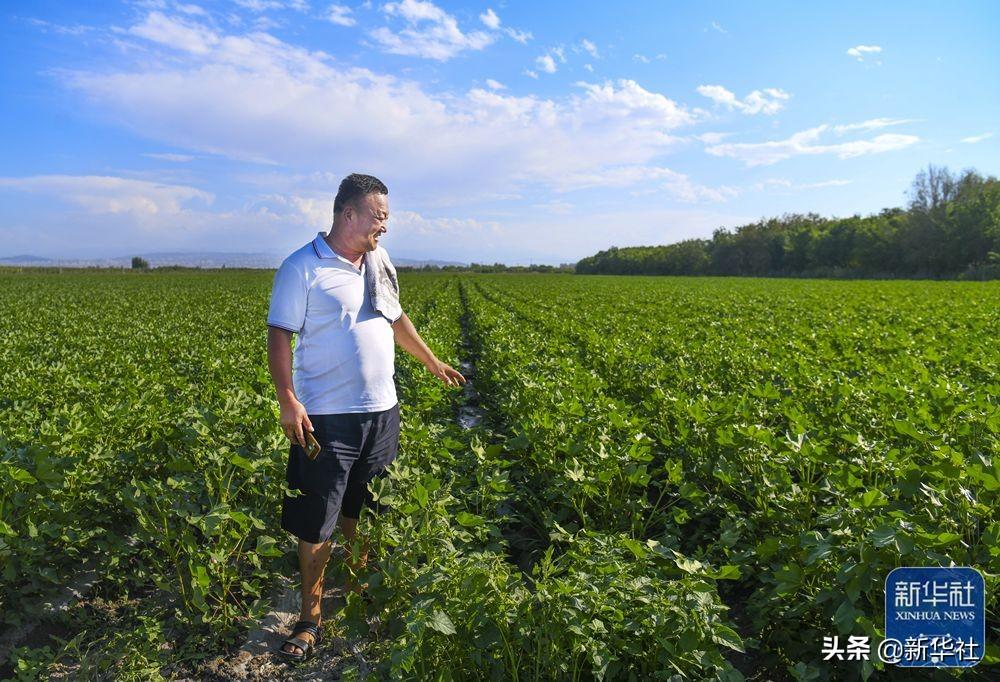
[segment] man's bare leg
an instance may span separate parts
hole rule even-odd
[[[298,546],[298,553],[300,568],[302,574],[301,589],[301,607],[299,619],[313,622],[319,624],[321,620],[321,601],[323,590],[323,577],[325,568],[331,552],[332,541],[328,540],[323,543],[309,543],[299,539]],[[291,644],[285,644],[281,649],[293,654],[298,654],[302,652],[301,648]],[[311,643],[314,639],[310,633],[304,632],[296,635]]]

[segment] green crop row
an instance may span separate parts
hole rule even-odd
[[[898,676],[898,670],[846,662],[833,666],[819,661],[823,635],[882,634],[882,580],[899,565],[973,565],[987,575],[990,658],[995,658],[998,632],[1000,433],[1000,288],[996,284],[404,274],[402,282],[404,307],[437,355],[452,365],[473,362],[476,393],[449,391],[404,352],[396,353],[402,427],[400,457],[373,489],[388,509],[376,524],[367,514],[361,526],[372,542],[371,604],[351,594],[333,631],[368,645],[369,663],[380,677],[412,679],[737,679],[751,671],[764,678],[837,679]],[[78,675],[139,679],[197,674],[198,659],[229,654],[268,607],[267,597],[278,575],[296,575],[290,540],[278,525],[287,443],[280,431],[263,345],[270,273],[151,273],[0,274],[0,403],[0,617],[8,627],[27,620],[85,569],[97,570],[98,584],[66,615],[57,617],[60,640],[27,640],[0,669],[31,680],[73,663]],[[469,403],[483,409],[483,423],[464,430],[455,417]],[[330,580],[344,577],[334,561]]]
[[[713,564],[737,564],[742,574],[726,600],[747,619],[742,630],[756,640],[758,663],[803,677],[828,676],[832,670],[816,664],[819,643],[826,634],[864,634],[880,639],[885,575],[900,565],[973,565],[987,574],[989,618],[995,627],[997,574],[1000,567],[1000,526],[996,513],[1000,475],[997,365],[998,288],[950,284],[789,282],[784,281],[575,279],[540,292],[535,278],[479,279],[484,297],[513,312],[527,346],[522,360],[553,398],[526,420],[529,425],[587,423],[600,406],[590,395],[600,393],[608,404],[607,425],[633,431],[608,437],[602,449],[633,447],[642,437],[652,442],[651,470],[677,486],[643,526],[656,528],[656,517],[673,520],[684,551]],[[581,465],[579,495],[589,486],[600,500],[601,466]],[[598,447],[599,440],[590,434],[577,441],[583,452]],[[552,467],[568,458],[541,456],[540,464]],[[530,397],[521,410],[541,405]],[[995,657],[996,629],[989,635]],[[559,499],[574,499],[569,489]]]

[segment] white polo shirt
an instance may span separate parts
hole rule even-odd
[[[322,232],[316,238],[287,257],[275,275],[271,296],[267,324],[299,334],[293,355],[293,384],[296,395],[309,414],[332,414],[383,411],[397,404],[394,382],[394,335],[389,321],[372,307],[365,277],[365,260],[360,269],[328,247]]]

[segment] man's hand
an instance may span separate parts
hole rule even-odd
[[[298,443],[304,449],[306,449],[306,445],[303,428],[311,432],[314,430],[305,408],[297,399],[280,404],[280,420],[281,426],[286,436],[291,440]]]
[[[401,347],[425,365],[430,372],[449,387],[456,387],[467,382],[465,378],[457,371],[445,363],[439,361],[431,350],[420,337],[407,315],[403,313],[398,320],[392,324],[395,340]]]
[[[466,380],[462,374],[447,364],[434,358],[426,364],[427,369],[449,387],[457,387],[461,384],[465,384]]]

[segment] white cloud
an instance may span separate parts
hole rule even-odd
[[[799,188],[808,189],[842,186],[851,184],[854,181],[843,179],[833,179],[831,180],[797,185]]]
[[[427,217],[417,212],[411,211],[399,211],[394,213],[390,223],[390,230],[394,231],[394,236],[412,234],[420,236],[461,234],[467,237],[471,232],[480,234],[487,232],[496,234],[501,231],[499,223],[492,221],[482,221],[471,219],[436,217]]]
[[[734,134],[730,132],[706,132],[694,137],[696,139],[707,144],[717,144],[722,141],[726,137]]]
[[[763,189],[770,186],[776,186],[790,188],[793,184],[791,180],[779,178],[769,178],[755,184],[756,189]]]
[[[188,154],[168,153],[147,153],[142,156],[159,160],[181,163],[188,162],[193,160],[197,157]]]
[[[309,4],[304,0],[234,0],[235,4],[245,9],[258,13],[274,10],[292,9],[297,11],[304,12],[309,10]]]
[[[414,82],[364,69],[345,66],[325,54],[295,47],[267,34],[226,35],[201,25],[181,25],[198,37],[197,48],[161,40],[177,28],[165,25],[157,38],[124,53],[135,57],[113,70],[62,71],[66,85],[82,93],[101,112],[153,140],[190,153],[208,153],[238,160],[278,164],[301,171],[328,170],[333,159],[364,159],[368,169],[392,169],[391,182],[403,181],[430,197],[462,196],[489,186],[492,193],[515,191],[524,184],[552,186],[568,173],[588,172],[624,165],[646,164],[684,142],[670,131],[700,121],[700,115],[630,80],[599,83],[577,83],[577,93],[557,98],[507,96],[484,88],[461,92],[430,93]]]
[[[536,58],[536,63],[539,70],[548,73],[555,73],[557,69],[556,63],[553,57],[548,53]]]
[[[748,166],[769,165],[794,156],[806,155],[831,154],[843,159],[876,153],[881,153],[905,148],[919,141],[918,137],[910,135],[883,134],[868,140],[860,140],[835,144],[818,144],[820,136],[831,128],[825,124],[794,134],[785,140],[771,141],[760,143],[732,143],[712,145],[705,148],[708,153],[717,156],[736,158],[742,161]]]
[[[547,73],[556,73],[559,63],[566,63],[565,50],[562,46],[549,48],[544,54],[536,58],[535,62],[538,70]]]
[[[312,192],[303,193],[270,193],[254,197],[243,205],[241,212],[246,215],[269,216],[290,224],[305,226],[312,230],[325,232],[329,230],[332,219],[332,201],[329,193]]]
[[[883,117],[864,121],[859,123],[834,126],[833,131],[841,134],[847,132],[858,130],[870,130],[915,122],[919,119],[891,119]]]
[[[47,33],[51,31],[62,35],[80,36],[89,33],[94,30],[94,27],[85,25],[78,25],[68,26],[57,24],[36,18],[27,18],[27,22],[37,27]]]
[[[855,58],[859,61],[863,61],[866,54],[877,54],[882,52],[882,48],[880,46],[872,45],[858,45],[847,50],[846,54]]]
[[[982,134],[974,136],[964,138],[960,141],[964,143],[974,144],[985,140],[990,138],[994,136],[994,132],[987,132]]]
[[[182,13],[193,16],[206,16],[206,12],[202,7],[192,4],[176,4],[175,8]]]
[[[814,189],[830,187],[844,186],[852,183],[852,181],[844,179],[835,179],[811,183],[797,184],[788,179],[776,178],[770,178],[757,183],[753,186],[758,190],[763,190],[775,186],[793,190],[810,189]]]
[[[309,4],[304,0],[234,0],[235,4],[245,9],[259,13],[272,10],[293,9],[302,12],[309,11]]]
[[[622,114],[634,114],[641,112],[642,117],[655,127],[662,129],[671,129],[696,122],[696,116],[663,95],[645,90],[635,81],[627,79],[619,79],[616,86],[608,82],[598,85],[581,82],[576,84],[584,89],[592,100],[606,106],[612,111],[616,111]]]
[[[715,21],[712,21],[710,25],[712,29],[720,33],[724,34],[728,34],[728,31]]]
[[[20,178],[0,178],[0,192],[9,191],[32,197],[30,229],[22,230],[13,220],[0,228],[0,239],[15,253],[36,253],[61,258],[93,258],[154,251],[199,250],[287,253],[301,245],[315,233],[315,227],[309,224],[307,229],[289,229],[307,224],[298,209],[271,210],[268,205],[253,205],[233,210],[214,210],[214,194],[194,187],[170,183],[111,176],[84,176],[46,175]],[[332,200],[327,196],[327,214]]]
[[[640,63],[649,64],[651,60],[643,54],[637,53],[633,55],[633,60]]]
[[[206,54],[218,41],[216,34],[200,24],[188,23],[180,19],[169,17],[158,11],[154,11],[147,15],[143,22],[130,28],[127,33],[167,46],[172,47],[196,54]]]
[[[485,13],[479,15],[480,21],[489,29],[495,31],[501,31],[513,40],[522,44],[526,44],[533,36],[531,32],[523,31],[510,27],[501,27],[502,22],[492,8],[488,8]]]
[[[598,60],[599,56],[598,49],[594,43],[587,39],[582,39],[580,45],[584,50],[594,58]]]
[[[762,90],[754,90],[741,100],[737,98],[734,94],[721,85],[701,85],[696,88],[698,93],[713,100],[716,104],[725,106],[729,111],[736,109],[748,115],[762,113],[766,115],[772,115],[778,112],[784,106],[783,102],[790,98],[789,94],[780,89],[774,88],[766,88]]]
[[[504,27],[504,32],[512,39],[522,44],[526,44],[529,40],[533,39],[533,33],[526,31],[522,31],[508,27]]]
[[[499,18],[491,8],[488,8],[486,12],[478,16],[484,25],[493,30],[499,29],[501,22]]]
[[[0,188],[4,188],[45,195],[83,209],[88,213],[99,214],[129,214],[137,218],[161,215],[173,215],[181,213],[184,205],[192,201],[210,204],[215,199],[212,194],[192,187],[110,176],[41,175],[21,178],[0,178]]]
[[[711,187],[695,183],[687,175],[665,167],[636,165],[607,168],[599,171],[569,174],[560,179],[557,188],[565,191],[585,189],[597,187],[629,187],[647,185],[646,189],[634,193],[638,196],[660,192],[664,192],[673,198],[689,203],[705,201],[716,203],[727,201],[740,193],[738,188],[727,186]]]
[[[591,64],[587,63],[583,65],[583,68],[589,72],[592,73],[594,72],[594,68]]]
[[[554,200],[545,203],[535,204],[531,207],[556,215],[568,215],[572,213],[575,206],[572,204],[564,201]]]
[[[507,89],[505,85],[493,79],[486,79],[486,83],[488,87],[492,90],[500,90]]]
[[[356,25],[357,21],[353,18],[351,8],[345,5],[333,4],[328,7],[326,14],[327,20],[334,24],[347,27]]]
[[[402,18],[406,24],[405,28],[395,33],[387,27],[381,27],[372,32],[371,36],[389,53],[445,61],[466,50],[481,50],[494,42],[494,35],[480,31],[462,33],[454,17],[432,3],[419,0],[402,0],[382,5],[382,11],[389,16]]]

